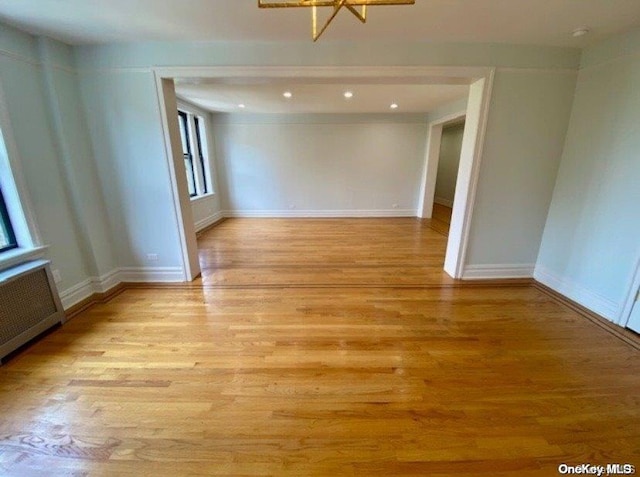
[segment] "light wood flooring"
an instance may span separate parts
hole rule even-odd
[[[200,237],[203,278],[187,286],[128,289],[108,302],[89,309],[0,367],[0,475],[183,476],[235,475],[348,476],[555,476],[559,464],[628,462],[640,466],[640,352],[528,283],[464,285],[451,280],[441,271],[446,237],[416,219],[302,220],[232,219],[222,223]]]
[[[439,204],[434,203],[432,213],[432,217],[427,224],[434,230],[441,233],[446,236],[448,236],[451,221],[452,213],[452,208]]]

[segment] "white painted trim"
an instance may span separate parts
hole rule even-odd
[[[452,208],[453,206],[453,201],[439,197],[434,197],[433,202],[436,204],[442,205],[447,207]]]
[[[66,310],[86,299],[96,292],[92,279],[87,279],[60,292],[60,296],[62,304],[64,310]]]
[[[468,84],[478,79],[489,76],[493,68],[487,67],[433,66],[195,66],[169,66],[152,68],[159,77],[166,78],[290,78],[334,78],[338,77],[349,78],[379,78],[385,80],[404,78],[411,79],[419,83],[432,84],[446,84],[456,79],[465,79],[464,84]],[[455,84],[462,84],[458,80]]]
[[[176,174],[178,158],[178,149],[181,145],[172,143],[171,136],[173,131],[175,138],[179,137],[177,117],[177,103],[173,117],[177,118],[173,125],[169,124],[166,93],[164,85],[166,79],[154,72],[158,102],[158,111],[160,116],[164,140],[165,155],[171,183],[175,216],[178,228],[183,266],[184,280],[189,281],[195,279],[200,273],[196,238],[186,176],[184,173]],[[175,100],[175,91],[172,96]]]
[[[90,297],[95,293],[104,293],[123,282],[149,282],[153,283],[180,282],[184,282],[184,275],[183,270],[179,267],[131,267],[129,268],[117,268],[99,277],[91,277],[60,292],[63,309],[67,310],[71,307]]]
[[[195,225],[196,233],[207,227],[220,220],[224,218],[225,216],[221,210],[212,215],[200,220],[196,222],[195,221]]]
[[[444,271],[454,278],[461,278],[463,274],[469,239],[482,158],[495,73],[493,68],[488,77],[482,78],[471,85],[470,89],[465,128],[463,139],[459,170],[456,182],[456,189],[446,253]],[[476,100],[480,101],[476,111],[473,104]]]
[[[534,276],[535,280],[587,308],[610,321],[615,322],[619,314],[619,304],[595,292],[586,288],[579,284],[558,275],[546,268],[539,265],[535,267]]]
[[[363,218],[368,217],[373,218],[396,217],[416,217],[416,209],[380,209],[378,210],[224,210],[224,217],[235,218]]]
[[[631,279],[629,280],[629,284],[623,305],[617,318],[616,323],[622,326],[627,326],[631,317],[632,310],[636,301],[636,297],[639,289],[640,289],[640,256],[636,261],[634,272]]]
[[[178,108],[187,112],[200,116],[208,116],[211,112],[200,107],[192,103],[186,99],[182,97],[176,93],[177,102]]]
[[[184,274],[182,268],[178,267],[126,267],[120,269],[120,278],[121,282],[142,282],[161,283],[169,282],[171,283],[184,282]]]
[[[66,310],[80,302],[88,298],[95,293],[104,293],[120,283],[120,269],[115,269],[99,277],[91,277],[79,283],[60,292],[60,296],[64,310]]]
[[[432,217],[433,200],[435,193],[435,189],[442,135],[443,126],[437,123],[428,125],[428,131],[427,142],[425,152],[425,159],[420,187],[419,202],[417,209],[419,217],[429,219]]]
[[[42,246],[29,249],[21,248],[16,248],[3,252],[0,256],[0,271],[30,261],[38,259],[45,259],[48,248],[47,246]]]
[[[120,274],[120,269],[115,269],[111,271],[104,274],[99,277],[91,279],[94,284],[94,288],[95,292],[103,293],[107,291],[121,283]]]
[[[205,194],[192,197],[190,197],[191,204],[196,203],[202,200],[211,198],[215,197],[215,193],[214,192],[210,192]]]
[[[492,264],[490,265],[469,265],[465,267],[462,278],[466,280],[495,279],[532,278],[534,272],[535,264]]]

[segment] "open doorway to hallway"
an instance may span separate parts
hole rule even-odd
[[[453,121],[444,125],[442,129],[434,199],[430,223],[430,227],[442,234],[448,236],[451,222],[452,211],[454,202],[456,185],[459,168],[461,151],[465,124],[464,118]]]

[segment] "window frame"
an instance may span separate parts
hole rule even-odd
[[[13,249],[18,248],[18,245],[15,233],[2,192],[1,186],[0,189],[0,227],[3,227],[7,234],[8,244],[4,246],[0,247],[0,254],[9,250]]]
[[[187,119],[188,137],[192,159],[196,195],[189,194],[191,202],[195,202],[215,196],[217,191],[215,165],[215,157],[212,134],[213,123],[210,112],[179,97],[177,103],[177,110],[180,118],[180,113],[186,113]],[[180,129],[182,139],[183,130]],[[188,168],[185,172],[189,176]]]

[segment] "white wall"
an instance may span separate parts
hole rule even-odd
[[[518,46],[380,42],[372,49],[370,43],[206,43],[157,43],[78,47],[76,51],[85,106],[114,236],[119,238],[116,246],[119,263],[125,267],[153,267],[146,258],[146,252],[158,253],[160,266],[172,268],[181,266],[180,239],[175,229],[177,222],[170,195],[170,182],[166,156],[162,143],[161,124],[152,66],[287,65],[376,66],[380,65],[461,66],[494,66],[498,68],[486,139],[485,155],[478,185],[478,201],[470,231],[468,261],[472,264],[531,264],[535,261],[558,160],[572,96],[579,51],[574,49]],[[391,196],[381,196],[380,207],[388,207]],[[288,202],[278,198],[278,207],[288,208]],[[370,207],[354,201],[348,207]],[[322,207],[336,207],[331,203],[324,203]]]
[[[640,29],[584,51],[583,67],[579,75],[573,111],[557,181],[538,259],[535,278],[609,319],[616,320],[621,310],[634,267],[640,254]]]
[[[458,172],[464,127],[464,123],[444,127],[442,133],[436,182],[434,202],[445,206],[452,207],[453,203]]]
[[[550,203],[570,114],[577,73],[570,70],[528,70],[500,69],[496,72],[489,114],[471,231],[466,267],[474,272],[475,277],[507,277],[511,269],[515,276],[532,276]]]
[[[424,157],[426,126],[424,116],[297,115],[291,116],[215,114],[214,128],[225,209],[235,215],[264,215],[268,216],[309,215],[336,216],[415,216],[420,174]]]
[[[58,286],[62,294],[90,281],[93,276],[109,269],[114,265],[109,246],[111,240],[102,210],[102,198],[93,169],[92,153],[83,128],[85,121],[80,103],[71,48],[52,40],[41,42],[27,34],[3,25],[0,29],[0,76],[12,131],[25,184],[43,242],[49,247],[47,255],[52,261],[52,268],[59,271],[62,279]],[[75,174],[73,178],[67,176],[67,164],[72,164]],[[80,209],[92,217],[85,215],[86,223],[77,213]],[[87,227],[93,227],[92,234],[87,234]]]
[[[115,251],[120,267],[140,269],[161,269],[168,273],[175,273],[178,279],[182,263],[176,214],[173,203],[158,102],[152,73],[148,71],[125,72],[113,71],[81,71],[80,76],[82,93],[99,176],[105,192],[108,220],[112,227]],[[157,260],[149,258],[148,254],[157,254]]]

